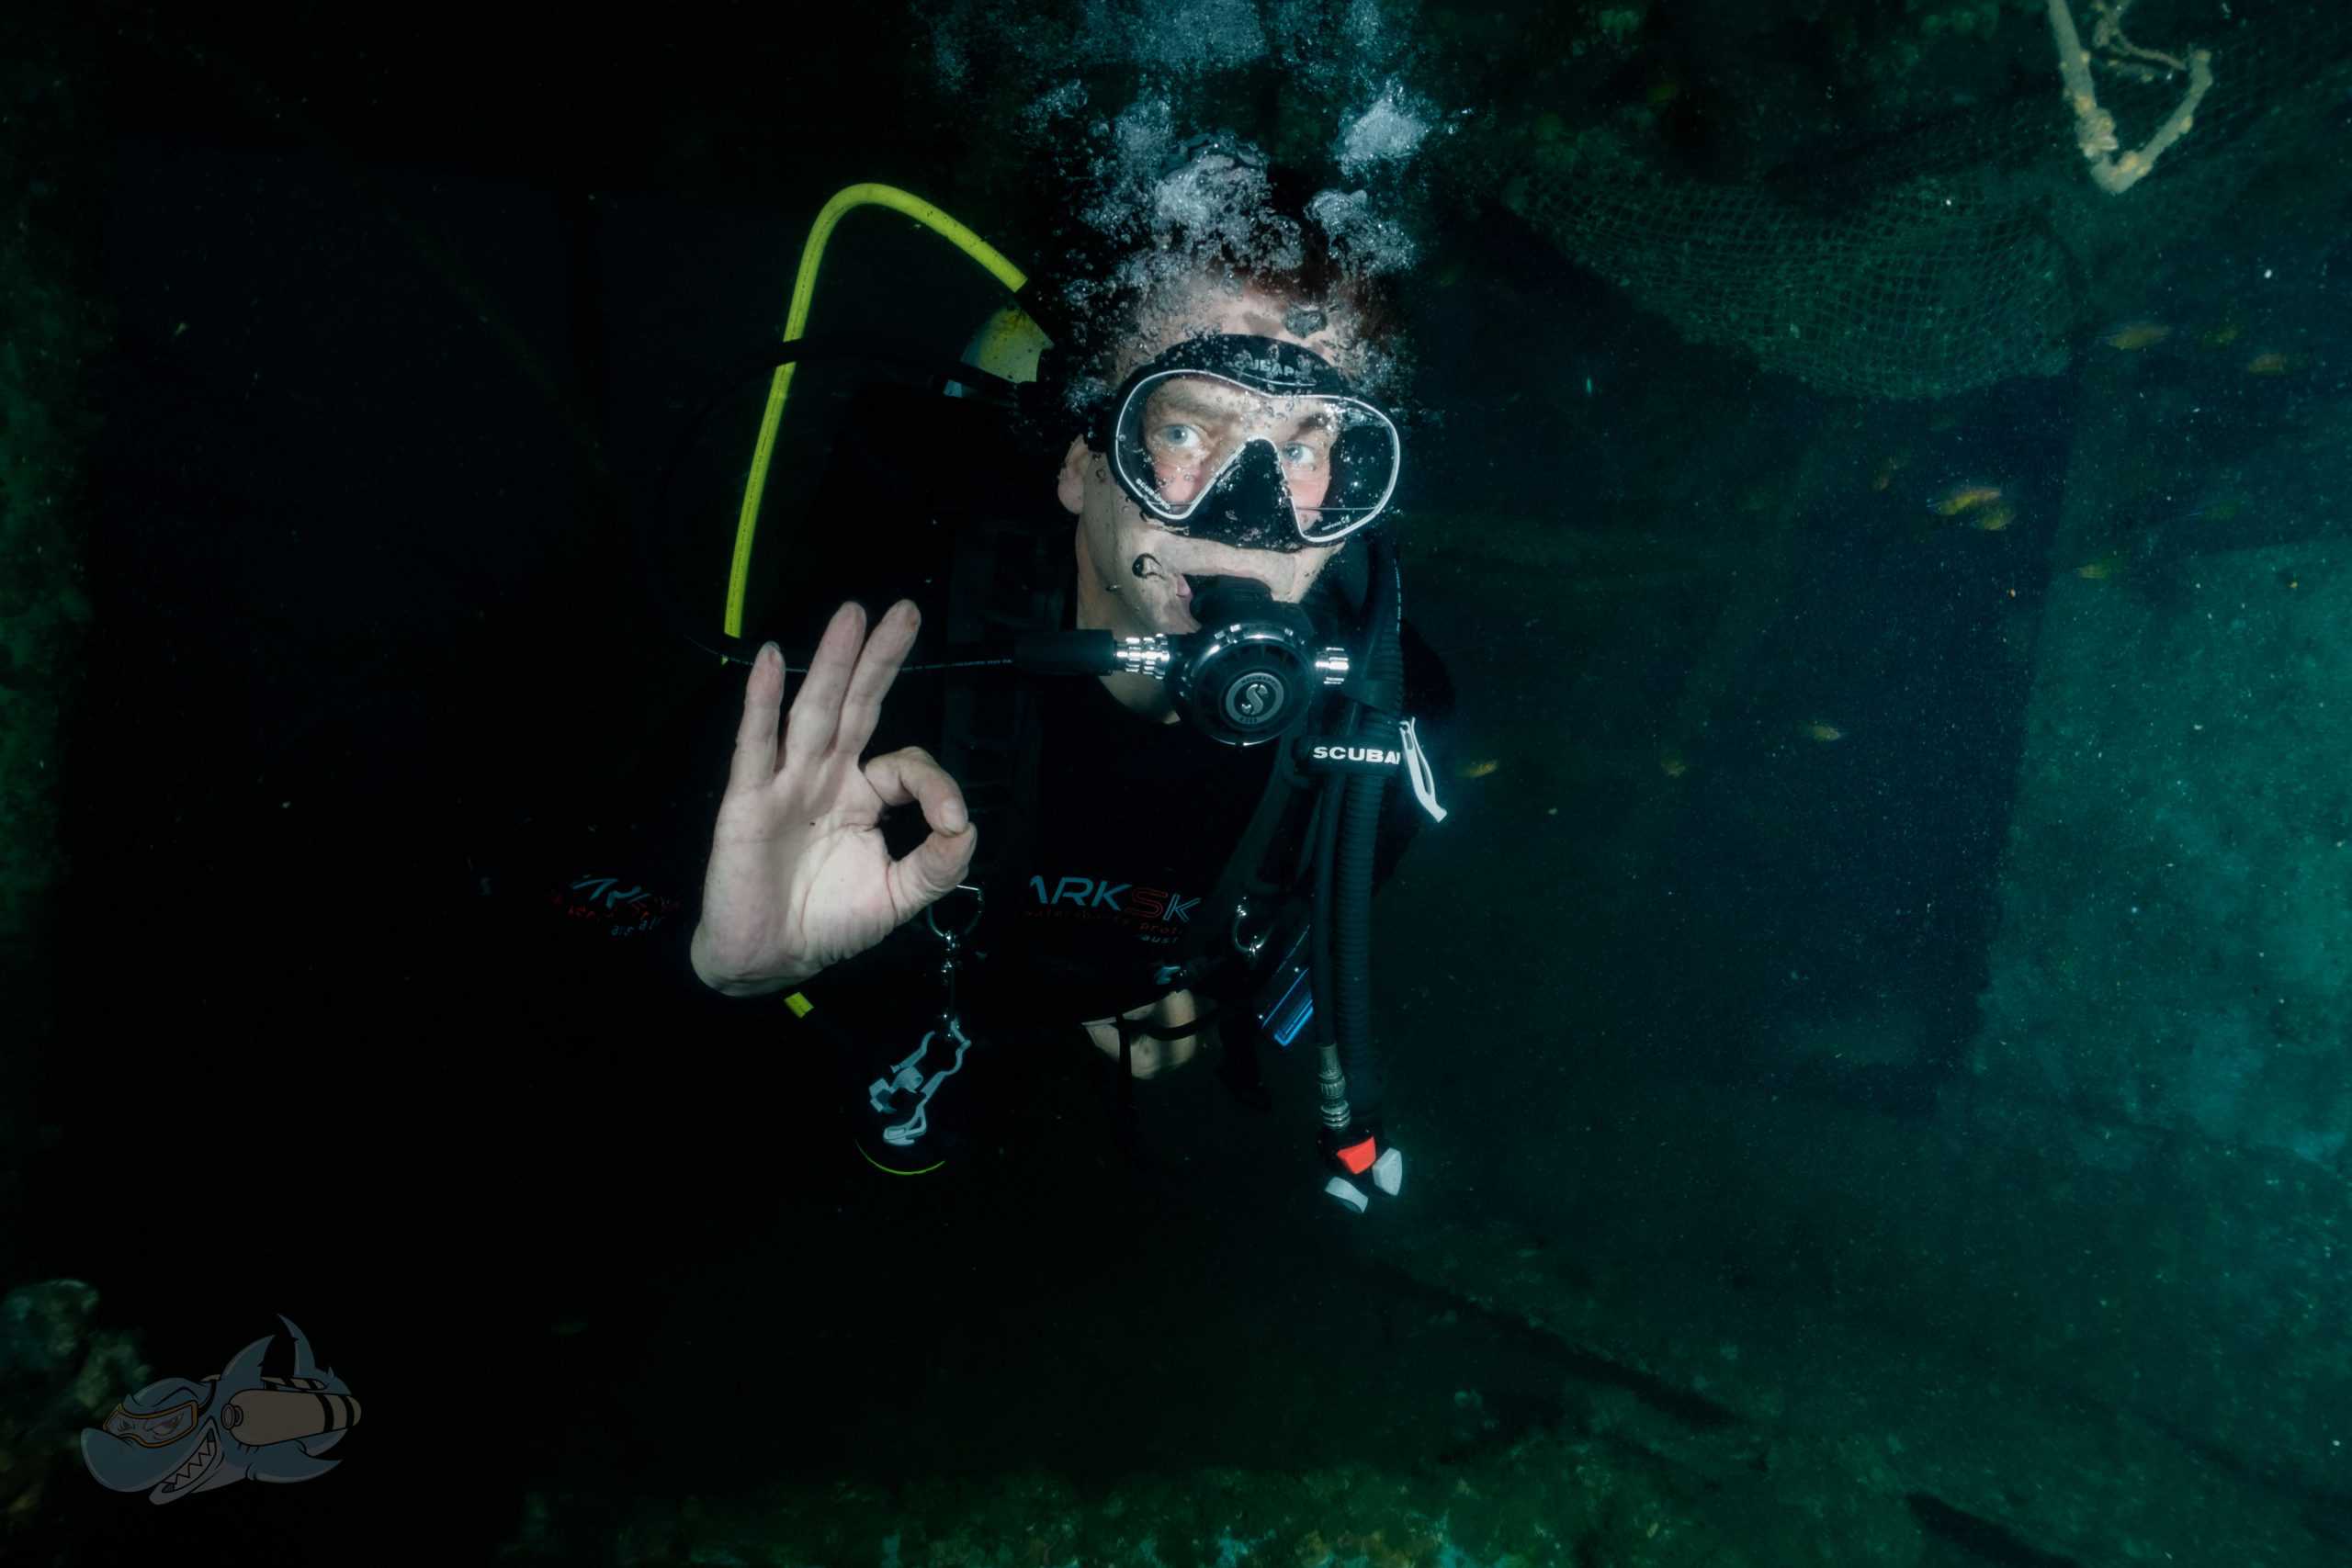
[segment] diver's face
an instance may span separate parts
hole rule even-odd
[[[1173,376],[1159,380],[1144,395],[1143,445],[1153,469],[1151,488],[1173,511],[1190,504],[1251,441],[1268,441],[1277,452],[1289,498],[1306,524],[1317,521],[1329,482],[1330,453],[1337,428],[1326,403],[1318,398],[1272,398],[1231,382],[1206,376]]]
[[[1081,624],[1138,635],[1193,631],[1191,579],[1207,575],[1249,577],[1265,584],[1277,601],[1295,603],[1302,599],[1340,547],[1309,547],[1295,552],[1251,550],[1175,534],[1144,513],[1110,476],[1106,461],[1080,438],[1072,441],[1058,477],[1057,496],[1077,518]],[[1236,386],[1190,378],[1166,381],[1169,401],[1152,404],[1150,451],[1166,496],[1180,503],[1217,471],[1224,454],[1262,435],[1281,453],[1295,504],[1304,509],[1320,503],[1329,471],[1315,460],[1328,452],[1329,437],[1305,400],[1269,399]],[[1284,319],[1288,302],[1253,288],[1236,292],[1205,284],[1150,314],[1114,367],[1114,380],[1187,337],[1206,333],[1263,336],[1298,344],[1338,362],[1353,345],[1340,325],[1326,325],[1306,337],[1289,330]]]

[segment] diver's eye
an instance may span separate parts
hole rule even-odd
[[[1198,431],[1190,425],[1171,424],[1161,428],[1157,444],[1168,450],[1182,452],[1193,450],[1198,446],[1200,439]]]
[[[1291,467],[1302,468],[1312,468],[1319,464],[1321,455],[1318,448],[1305,443],[1293,443],[1284,448],[1284,459]]]

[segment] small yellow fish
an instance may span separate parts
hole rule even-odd
[[[2290,355],[2277,351],[2267,351],[2255,355],[2246,362],[2245,368],[2247,373],[2261,376],[2276,376],[2284,374],[2293,367],[2293,362]]]
[[[1928,502],[1928,510],[1939,516],[1951,517],[1999,502],[2004,495],[2000,488],[1989,484],[1965,483],[1954,487]]]
[[[1688,772],[1688,762],[1678,753],[1669,751],[1662,755],[1659,761],[1660,770],[1668,778],[1679,778]]]
[[[1802,732],[1809,739],[1820,743],[1831,743],[1844,739],[1845,732],[1837,726],[1815,719],[1801,727]]]
[[[1972,525],[1980,531],[1997,532],[2006,530],[2014,520],[2013,509],[2005,503],[1993,505],[1974,514]]]
[[[2234,321],[2225,321],[2201,333],[2199,341],[2206,347],[2214,348],[2225,347],[2233,343],[2242,335],[2242,328]]]
[[[2086,581],[2105,581],[2120,574],[2124,562],[2120,552],[2113,552],[2074,569],[2074,575]]]
[[[2099,340],[2111,348],[2126,352],[2142,350],[2163,342],[2171,335],[2172,330],[2168,325],[2150,321],[2138,321],[2120,325]]]
[[[1456,770],[1458,776],[1464,779],[1476,779],[1486,777],[1497,772],[1502,764],[1498,759],[1488,758],[1463,762]]]

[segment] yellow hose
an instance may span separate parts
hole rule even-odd
[[[920,221],[944,238],[1016,294],[1025,284],[1027,276],[974,232],[933,205],[894,186],[863,182],[841,190],[820,209],[805,243],[783,334],[786,343],[800,339],[807,322],[821,258],[836,224],[850,211],[863,206],[883,206]],[[724,629],[729,637],[740,637],[754,536],[781,418],[797,361],[779,365],[775,371],[740,510],[724,614]]]

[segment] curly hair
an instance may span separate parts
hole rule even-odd
[[[1082,412],[1116,385],[1152,317],[1204,281],[1233,290],[1252,288],[1293,307],[1292,329],[1304,337],[1334,317],[1345,316],[1351,347],[1340,369],[1372,390],[1404,335],[1392,269],[1366,260],[1342,220],[1351,209],[1296,168],[1244,162],[1219,149],[1170,169],[1120,212],[1098,208],[1074,244],[1032,285],[1047,306],[1059,313],[1055,373],[1069,412]]]

